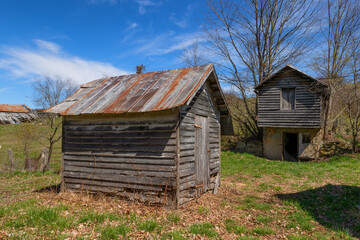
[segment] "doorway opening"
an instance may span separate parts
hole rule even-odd
[[[297,161],[298,159],[298,134],[296,133],[284,133],[283,138],[283,152],[284,160],[287,161]]]

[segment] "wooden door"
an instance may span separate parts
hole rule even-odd
[[[203,116],[196,115],[195,120],[195,151],[196,149],[195,156],[196,180],[197,192],[199,196],[203,191],[204,193],[208,188],[210,175],[209,162],[209,135],[208,118]]]

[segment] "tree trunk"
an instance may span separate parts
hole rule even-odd
[[[42,151],[41,156],[40,154],[39,162],[41,162],[41,164],[40,171],[45,172],[47,169],[49,164],[47,163],[49,162],[48,151],[46,148],[43,148]]]
[[[9,168],[10,172],[13,172],[14,170],[14,160],[13,153],[11,149],[8,149],[9,161]]]

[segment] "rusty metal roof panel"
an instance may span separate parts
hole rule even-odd
[[[0,104],[0,112],[9,112],[24,113],[28,113],[32,110],[26,105],[23,105],[7,104]]]
[[[203,66],[170,70],[129,75],[96,80],[85,84],[73,95],[58,105],[46,110],[48,112],[58,113],[62,115],[73,115],[97,113],[113,113],[136,112],[146,112],[169,109],[182,105],[199,89],[213,70],[213,64],[203,65]]]

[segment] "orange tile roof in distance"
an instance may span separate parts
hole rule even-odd
[[[82,114],[105,113],[145,112],[155,111],[174,108],[185,104],[196,92],[202,85],[214,69],[212,64],[195,67],[169,70],[139,74],[126,75],[97,80],[84,84],[71,96],[61,103],[53,107],[46,110],[46,112],[57,113],[64,115],[77,115]]]

